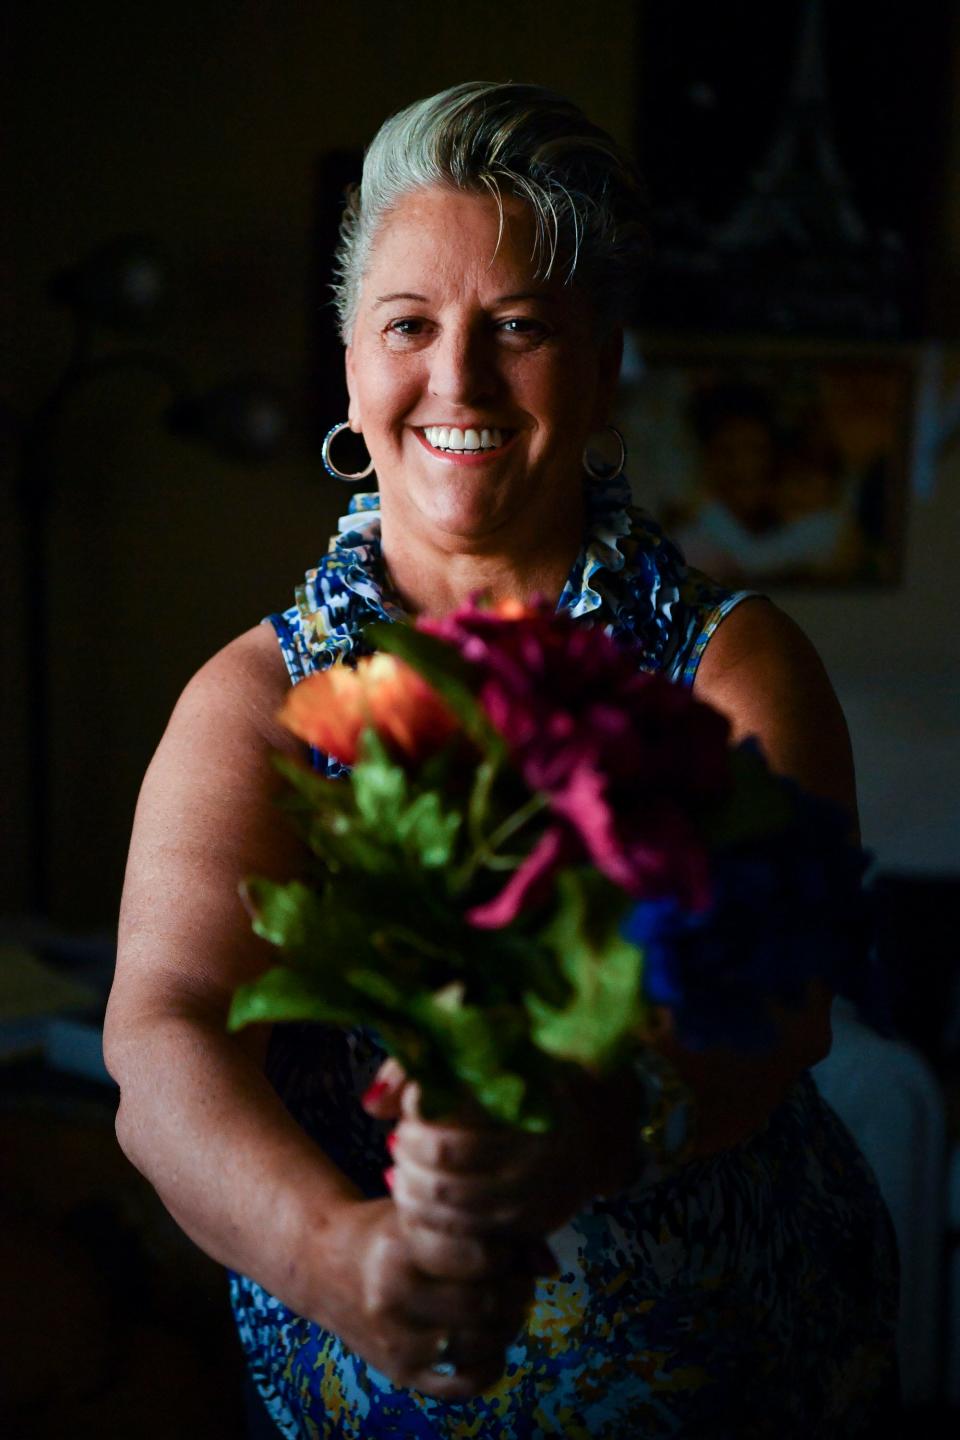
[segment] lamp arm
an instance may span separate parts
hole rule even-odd
[[[67,403],[80,388],[108,374],[138,369],[158,377],[172,393],[174,403],[190,398],[190,387],[185,373],[178,363],[150,350],[128,350],[116,355],[91,357],[91,327],[79,323],[71,355],[61,375],[23,430],[16,493],[23,519],[21,565],[25,594],[23,653],[28,658],[38,635],[44,648],[49,624],[47,522],[55,475],[51,457],[52,438]],[[49,774],[50,684],[45,658],[40,664],[26,663],[25,698],[28,711],[27,775],[30,806],[26,847],[30,868],[30,901],[35,914],[47,915],[51,896],[51,864],[49,851],[51,783]]]
[[[174,404],[188,400],[192,392],[185,370],[179,363],[157,352],[144,349],[126,350],[120,354],[90,357],[88,335],[80,325],[72,355],[58,380],[28,423],[23,434],[18,490],[19,503],[28,511],[45,510],[52,485],[49,452],[54,429],[69,401],[78,390],[106,375],[138,370],[159,378],[169,390]]]

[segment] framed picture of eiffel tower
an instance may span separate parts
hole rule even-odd
[[[654,515],[683,550],[688,563],[721,581],[736,584],[836,587],[891,585],[901,580],[918,351],[902,344],[872,347],[792,341],[700,341],[631,334],[617,415],[631,454],[635,501]]]
[[[823,339],[876,341],[922,338],[941,323],[934,289],[950,116],[950,63],[960,12],[949,0],[847,0],[832,5],[823,0],[735,0],[647,0],[640,10],[637,153],[649,185],[656,257],[638,323],[661,330],[815,336]]]

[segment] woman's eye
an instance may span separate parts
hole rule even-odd
[[[401,338],[417,337],[424,332],[426,322],[419,318],[402,318],[391,322],[387,327],[387,334]]]
[[[548,331],[546,326],[541,322],[530,317],[511,317],[501,322],[500,330],[507,335],[525,339],[539,340],[546,337]]]

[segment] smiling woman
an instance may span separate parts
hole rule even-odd
[[[477,591],[513,604],[538,596],[623,645],[636,667],[694,689],[728,716],[734,740],[755,734],[774,768],[845,808],[855,829],[855,791],[846,726],[823,668],[804,635],[763,596],[726,589],[694,570],[651,517],[633,505],[622,464],[596,465],[596,433],[610,426],[622,331],[646,245],[639,185],[630,160],[570,103],[534,86],[475,82],[420,102],[386,123],[367,152],[362,183],[345,210],[337,294],[350,395],[348,424],[366,443],[379,492],[360,495],[290,609],[242,635],[205,666],[184,692],[144,783],[131,847],[116,980],[104,1033],[108,1065],[121,1086],[120,1141],[190,1237],[231,1270],[231,1296],[252,1380],[279,1434],[297,1436],[632,1437],[874,1435],[895,1400],[895,1262],[888,1219],[864,1161],[805,1073],[829,1048],[828,995],[811,989],[797,1010],[772,1016],[779,1043],[761,1056],[719,1049],[689,1054],[664,1030],[662,1054],[688,1084],[699,1120],[696,1145],[685,1161],[663,1169],[642,1142],[643,1098],[630,1080],[572,1088],[558,1131],[535,1137],[479,1124],[467,1113],[428,1124],[411,1085],[370,1030],[291,1024],[228,1036],[224,1023],[232,992],[270,964],[235,898],[240,877],[293,875],[304,860],[276,807],[271,751],[306,760],[309,754],[275,719],[289,684],[370,653],[369,621],[448,615]],[[311,763],[332,779],[344,766],[314,750]]]
[[[407,609],[440,614],[451,606],[448,575],[434,560],[438,551],[459,554],[458,585],[491,590],[494,598],[529,597],[531,582],[546,593],[560,593],[584,525],[582,453],[588,434],[602,428],[608,417],[619,366],[620,334],[599,335],[588,295],[556,274],[530,284],[537,227],[524,202],[436,187],[401,199],[373,241],[357,301],[346,357],[351,427],[364,435],[379,482],[383,540],[393,584]]]

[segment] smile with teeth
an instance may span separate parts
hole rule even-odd
[[[476,429],[470,428],[463,430],[457,427],[437,426],[428,426],[423,428],[422,432],[431,446],[436,449],[453,453],[470,453],[501,448],[512,432],[504,432],[498,427]]]

